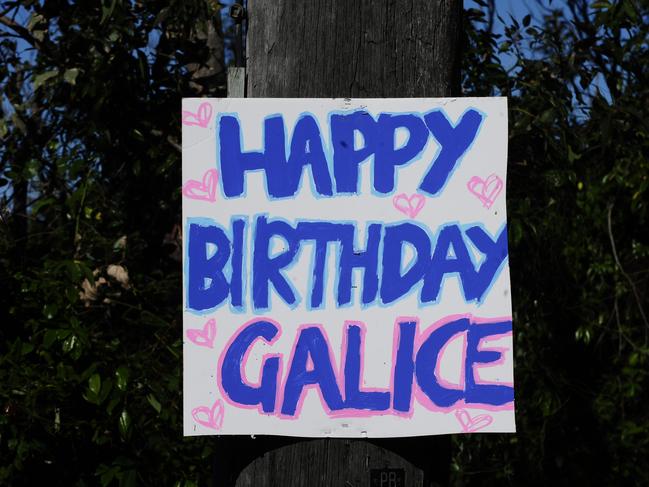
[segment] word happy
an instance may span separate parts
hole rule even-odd
[[[441,109],[421,115],[411,113],[397,114],[382,113],[376,119],[365,111],[354,111],[350,113],[334,113],[330,115],[331,149],[326,149],[318,123],[312,115],[304,114],[296,122],[289,146],[287,142],[285,122],[281,115],[266,117],[263,127],[264,150],[258,151],[242,152],[242,134],[238,117],[231,115],[221,115],[219,122],[218,150],[224,193],[228,199],[245,195],[245,174],[249,171],[261,170],[265,172],[267,193],[270,198],[285,198],[295,196],[299,189],[304,168],[310,166],[314,193],[325,198],[337,194],[358,194],[360,164],[371,158],[373,162],[373,190],[379,194],[387,194],[395,190],[396,169],[420,157],[431,135],[440,147],[418,189],[434,197],[441,191],[463,155],[470,148],[478,133],[484,116],[476,110],[468,109],[454,126]],[[397,131],[405,131],[408,136],[406,142],[397,148]],[[361,147],[356,147],[357,133],[365,141]],[[333,181],[330,172],[330,161],[333,168]]]

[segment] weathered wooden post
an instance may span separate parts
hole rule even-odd
[[[459,95],[460,39],[462,2],[458,0],[413,0],[409,1],[337,0],[307,2],[295,0],[260,1],[248,0],[248,30],[246,52],[247,97],[318,97],[323,98],[442,97]],[[293,485],[352,486],[403,486],[403,477],[407,478],[407,485],[424,485],[443,484],[447,480],[450,455],[450,437],[444,436],[365,441],[334,439],[300,441],[296,439],[272,437],[226,437],[219,440],[221,453],[215,467],[220,485],[231,485],[238,476],[237,486]]]
[[[247,68],[249,97],[439,97],[458,95],[460,74],[460,45],[462,2],[458,0],[360,1],[334,0],[307,2],[292,0],[261,1],[248,0]]]

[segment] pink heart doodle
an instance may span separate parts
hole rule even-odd
[[[212,429],[220,430],[222,426],[224,414],[224,406],[222,400],[218,399],[211,408],[204,406],[200,406],[193,409],[191,413],[194,420],[199,424]]]
[[[213,348],[216,331],[216,323],[215,319],[209,319],[205,324],[202,329],[188,329],[186,334],[189,340],[195,344],[201,346],[209,348]]]
[[[478,415],[472,418],[467,410],[463,409],[459,409],[455,411],[455,415],[461,425],[463,432],[474,432],[483,428],[489,425],[493,422],[493,418],[491,415],[485,414]]]
[[[495,174],[490,174],[485,181],[478,176],[474,176],[468,181],[467,186],[470,192],[477,196],[486,208],[490,209],[503,188],[503,182],[501,178]]]
[[[218,172],[214,169],[210,169],[204,173],[202,181],[192,180],[188,180],[182,188],[182,194],[188,198],[213,202],[216,200],[216,187],[218,179]]]
[[[183,125],[192,126],[199,126],[203,128],[207,127],[211,119],[213,110],[211,105],[206,102],[200,104],[196,113],[188,111],[182,111],[182,116],[181,120]]]
[[[425,204],[425,197],[419,194],[414,194],[408,197],[405,193],[401,193],[393,198],[393,204],[396,209],[401,212],[412,218],[415,218]]]

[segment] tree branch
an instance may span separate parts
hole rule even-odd
[[[616,263],[620,271],[629,283],[635,298],[641,316],[647,329],[649,329],[649,322],[645,314],[640,297],[634,282],[633,281],[623,268],[618,256],[612,230],[612,214],[613,204],[610,204],[608,208],[608,232],[613,254]]]
[[[12,30],[21,38],[30,44],[34,47],[41,50],[43,46],[41,42],[32,35],[28,29],[9,18],[5,16],[0,16],[0,24],[4,25]]]

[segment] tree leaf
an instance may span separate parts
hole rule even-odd
[[[116,5],[117,0],[111,0],[111,3],[109,7],[105,6],[102,1],[102,17],[100,21],[100,24],[104,24],[104,23],[112,14]]]
[[[47,198],[45,198],[37,201],[32,205],[31,210],[34,215],[38,213],[40,209],[44,208],[56,202],[55,198],[51,197]]]
[[[153,394],[149,394],[146,396],[147,400],[152,407],[156,410],[158,414],[161,412],[161,405],[160,403]]]
[[[59,74],[59,70],[51,70],[34,76],[33,84],[32,87],[35,92],[45,83]]]
[[[88,383],[88,387],[91,392],[95,395],[98,396],[101,390],[101,378],[99,374],[95,373],[89,378]]]
[[[126,391],[127,386],[129,377],[129,369],[123,365],[119,366],[115,373],[117,381],[117,388],[122,392]]]
[[[131,419],[129,414],[126,410],[122,410],[118,420],[118,425],[121,437],[124,439],[128,438],[130,431],[131,423]]]
[[[65,71],[63,77],[66,82],[72,85],[76,85],[76,79],[80,71],[78,68],[70,68]]]

